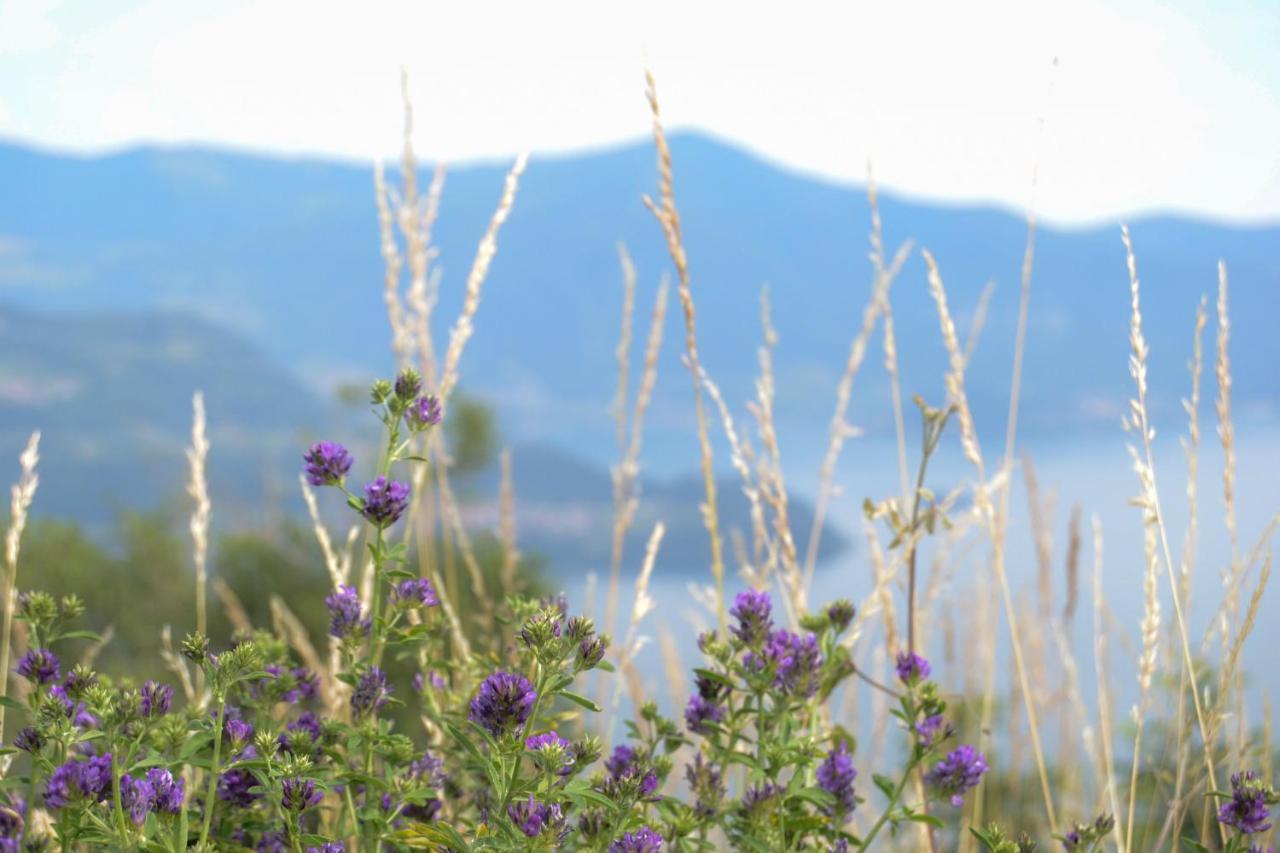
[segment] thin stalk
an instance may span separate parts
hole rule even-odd
[[[200,837],[197,846],[198,851],[205,849],[211,825],[216,793],[216,788],[220,766],[221,749],[226,705],[225,699],[220,697],[215,731],[214,746],[214,751],[205,801],[205,810]]]

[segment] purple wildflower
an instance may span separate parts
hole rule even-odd
[[[305,667],[294,667],[289,673],[293,680],[294,686],[286,690],[281,696],[281,700],[292,705],[302,700],[315,698],[318,694],[319,688],[319,680],[316,674]]]
[[[233,806],[242,807],[249,807],[260,798],[260,794],[251,790],[259,785],[259,781],[249,769],[237,768],[222,773],[217,784],[217,797]],[[238,761],[256,758],[257,754],[254,746],[248,746],[234,759]]]
[[[913,727],[916,733],[919,746],[927,748],[949,736],[955,732],[950,724],[946,723],[942,715],[932,715],[916,723]]]
[[[322,441],[312,445],[304,458],[304,470],[309,483],[314,486],[325,486],[341,484],[353,463],[353,458],[344,446],[336,442]]]
[[[931,668],[927,660],[915,652],[904,652],[897,655],[896,670],[899,678],[907,685],[912,685],[929,677],[931,673]]]
[[[225,719],[224,728],[224,734],[229,740],[234,750],[238,750],[245,746],[252,738],[254,733],[254,726],[240,718]]]
[[[357,592],[352,586],[340,585],[334,592],[325,598],[324,602],[330,613],[329,635],[339,639],[354,638],[358,639],[371,631],[372,619],[364,615],[363,608]]]
[[[143,685],[140,691],[142,715],[146,717],[161,716],[169,712],[174,694],[173,688],[167,685],[148,680]]]
[[[770,598],[767,592],[749,589],[735,596],[734,606],[729,612],[737,621],[737,625],[730,630],[746,646],[755,646],[767,638],[772,628]]]
[[[503,671],[497,671],[484,679],[477,694],[470,704],[469,718],[495,736],[522,725],[528,720],[538,696],[532,684],[523,676]]]
[[[45,745],[45,738],[37,729],[31,726],[27,726],[20,730],[13,741],[13,746],[18,749],[33,754],[39,751]]]
[[[644,824],[638,831],[625,834],[620,838],[612,843],[608,849],[608,853],[659,853],[663,850],[664,838]]]
[[[425,752],[422,757],[411,762],[408,769],[408,774],[410,778],[422,780],[432,787],[440,787],[445,782],[444,763],[443,759],[429,752]]]
[[[169,770],[164,768],[152,768],[147,771],[146,781],[150,786],[153,793],[153,807],[155,811],[165,814],[175,815],[180,812],[185,796],[185,781],[181,778],[175,779]]]
[[[286,811],[301,812],[308,808],[318,804],[323,798],[323,793],[317,790],[313,780],[294,777],[288,777],[282,781],[282,806]]]
[[[439,690],[446,687],[446,682],[442,676],[433,670],[424,675],[422,672],[416,672],[413,677],[412,682],[413,688],[416,693],[423,693],[428,683],[435,689]]]
[[[639,757],[631,747],[624,745],[618,745],[613,751],[605,763],[605,768],[611,779],[617,781],[635,772],[639,765]]]
[[[554,748],[558,750],[562,761],[560,766],[555,770],[559,776],[566,776],[572,773],[575,759],[571,743],[560,736],[553,730],[526,738],[525,749],[541,756]]]
[[[121,803],[135,825],[140,826],[144,823],[147,815],[152,810],[155,793],[149,782],[145,779],[135,779],[126,773],[120,779]]]
[[[439,399],[433,395],[426,395],[417,399],[406,408],[404,415],[404,420],[411,430],[416,431],[424,430],[431,426],[439,424],[442,419],[442,411]]]
[[[286,835],[284,833],[276,831],[271,831],[263,834],[254,849],[259,853],[289,853],[290,849]]]
[[[842,599],[829,604],[826,610],[826,614],[828,621],[837,632],[844,631],[851,623],[855,614],[854,604],[846,600]]]
[[[28,650],[21,658],[16,669],[17,673],[35,684],[44,685],[57,680],[61,674],[60,663],[56,655],[48,649],[38,648]]]
[[[403,580],[392,589],[393,602],[410,607],[422,606],[433,607],[440,603],[435,589],[431,581],[425,578]]]
[[[386,704],[392,691],[388,684],[385,672],[377,666],[371,666],[362,676],[351,698],[351,706],[358,716],[377,711]]]
[[[104,754],[85,761],[71,760],[56,768],[47,781],[44,796],[46,804],[51,808],[58,809],[64,808],[75,801],[104,802],[111,789],[112,777],[112,754]]]
[[[764,782],[747,789],[743,795],[741,804],[744,811],[750,815],[762,809],[777,796],[778,790],[772,783]]]
[[[509,805],[507,810],[509,819],[528,837],[534,838],[549,830],[558,832],[563,828],[564,818],[561,808],[558,804],[540,804],[530,795],[527,800]]]
[[[708,723],[719,723],[724,717],[724,708],[700,695],[695,695],[690,698],[685,711],[685,720],[690,732],[706,735],[710,730]]]
[[[1218,814],[1218,822],[1232,827],[1242,834],[1248,835],[1266,832],[1271,828],[1269,806],[1276,799],[1275,794],[1254,770],[1233,774],[1231,778],[1232,790],[1232,797],[1220,807]]]
[[[984,755],[969,745],[961,745],[940,761],[925,776],[926,781],[938,788],[942,795],[949,797],[951,804],[958,809],[963,803],[963,793],[979,784],[982,775],[989,769]]]
[[[744,656],[744,663],[750,668],[759,671],[770,669],[774,672],[774,686],[786,694],[807,697],[812,697],[818,688],[820,672],[823,662],[816,636],[812,634],[801,636],[784,629],[773,631],[760,654],[750,651]]]
[[[419,373],[411,368],[400,371],[397,375],[394,385],[395,395],[401,400],[411,400],[418,395],[422,387],[422,379]]]
[[[334,841],[325,843],[319,846],[313,846],[306,848],[306,853],[346,853],[345,843],[341,841]]]
[[[700,817],[706,819],[714,816],[725,793],[725,789],[722,782],[722,775],[715,765],[704,761],[703,756],[700,752],[695,755],[695,761],[686,767],[685,777],[695,798],[694,811]]]
[[[392,480],[380,475],[373,481],[364,487],[365,496],[361,506],[360,512],[369,522],[378,527],[384,528],[389,526],[399,519],[408,506],[411,488],[407,484]]]
[[[836,798],[836,804],[828,813],[846,823],[850,819],[855,806],[855,802],[853,785],[857,772],[853,765],[852,758],[845,743],[841,743],[837,748],[829,751],[826,758],[819,766],[816,773],[818,785]]]

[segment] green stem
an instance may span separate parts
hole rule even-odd
[[[205,810],[202,827],[197,849],[202,851],[205,847],[210,831],[216,796],[216,788],[219,772],[222,740],[225,712],[225,698],[220,698],[214,738],[214,751],[205,801]]]
[[[516,752],[504,794],[499,813],[505,815],[518,777],[524,742],[531,728],[535,725],[539,707],[542,701],[545,688],[545,680],[541,665],[538,663],[538,672],[536,680],[536,691],[535,700],[525,724],[518,739],[519,751]]]
[[[128,842],[128,831],[123,811],[120,778],[120,763],[117,756],[113,756],[112,767],[113,810],[116,815],[121,844],[127,848]]]
[[[862,839],[862,849],[868,850],[872,841],[887,821],[900,800],[903,792],[918,761],[913,757],[907,766],[892,796],[888,805],[868,834]]]

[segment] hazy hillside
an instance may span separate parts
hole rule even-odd
[[[46,154],[0,146],[0,285],[4,302],[43,309],[183,309],[235,328],[302,383],[321,388],[386,367],[388,357],[370,169],[202,150],[140,150],[87,159]],[[601,460],[610,450],[603,404],[610,398],[620,289],[614,243],[626,240],[640,269],[642,313],[667,262],[657,231],[639,196],[656,186],[652,153],[647,143],[601,153],[531,162],[490,278],[463,370],[470,389],[498,402],[507,433],[524,440],[547,436]],[[863,192],[788,174],[708,138],[685,134],[674,139],[678,194],[692,265],[705,363],[732,401],[751,394],[760,285],[770,283],[781,340],[777,354],[779,413],[785,434],[820,433],[829,414],[831,393],[868,291],[867,210]],[[1280,357],[1280,340],[1267,328],[1280,310],[1280,228],[1235,228],[1175,219],[1143,219],[1132,224],[1145,291],[1144,312],[1152,357],[1153,406],[1158,414],[1177,415],[1197,298],[1215,287],[1218,257],[1231,268],[1238,416],[1272,416],[1280,401],[1270,368]],[[1023,425],[1029,433],[1098,424],[1114,428],[1127,393],[1127,283],[1117,227],[1111,223],[1088,230],[1040,229],[1026,366]],[[958,317],[966,322],[986,280],[998,283],[989,323],[970,373],[970,391],[980,421],[1004,409],[1025,228],[1019,217],[993,209],[942,207],[884,196],[882,204],[889,247],[910,235],[937,255]],[[460,282],[501,186],[502,166],[477,166],[450,172],[437,234],[445,276],[438,318],[441,336],[457,310]],[[900,344],[907,388],[939,396],[943,356],[918,256],[894,289]],[[652,432],[656,465],[672,471],[694,458],[686,427],[688,383],[672,345],[662,366]],[[884,426],[883,381],[869,368],[861,378],[851,417],[865,425]]]

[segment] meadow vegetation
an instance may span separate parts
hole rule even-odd
[[[1073,513],[1067,528],[1066,601],[1054,601],[1053,520],[1030,463],[1017,455],[1018,400],[1034,273],[1035,221],[1029,218],[1008,414],[1000,455],[989,459],[966,399],[965,369],[984,321],[980,310],[963,342],[948,303],[942,259],[922,248],[947,359],[945,400],[913,399],[897,365],[891,292],[913,244],[887,251],[871,182],[871,287],[838,386],[811,530],[794,531],[774,413],[773,331],[767,294],[762,296],[757,390],[742,424],[698,357],[696,246],[684,245],[673,164],[652,78],[648,80],[659,185],[646,203],[669,249],[683,330],[711,556],[698,660],[682,660],[664,634],[663,664],[669,685],[692,685],[674,709],[648,693],[638,665],[666,528],[656,522],[640,555],[624,547],[643,500],[637,485],[670,288],[659,287],[646,331],[636,329],[636,273],[623,250],[611,555],[602,600],[566,601],[517,542],[519,500],[504,453],[498,528],[481,532],[465,525],[456,483],[496,453],[491,423],[458,393],[463,359],[502,228],[517,199],[524,158],[513,164],[464,283],[462,307],[441,349],[432,336],[439,282],[431,236],[446,185],[443,167],[421,186],[408,93],[399,185],[377,169],[375,187],[395,376],[373,382],[366,398],[383,436],[376,458],[354,458],[338,438],[298,449],[310,528],[282,520],[260,532],[211,536],[203,404],[194,398],[186,532],[176,535],[173,515],[123,515],[114,551],[64,523],[28,520],[38,493],[38,432],[22,454],[6,534],[0,669],[9,674],[0,701],[0,849],[165,850],[572,849],[634,853],[668,850],[1260,850],[1271,837],[1273,751],[1268,716],[1247,707],[1239,654],[1257,619],[1269,575],[1272,524],[1250,541],[1236,528],[1226,268],[1217,283],[1214,351],[1204,349],[1210,307],[1199,305],[1186,399],[1189,527],[1170,530],[1154,463],[1136,247],[1124,231],[1132,308],[1128,429],[1135,477],[1135,521],[1144,531],[1143,614],[1132,626],[1105,600],[1102,525]],[[835,479],[857,378],[870,357],[890,375],[900,485],[893,495],[859,496],[870,590],[858,599],[810,600],[823,521],[842,495]],[[1196,564],[1200,423],[1205,370],[1212,369],[1229,554],[1217,555],[1219,608],[1210,625],[1191,624],[1190,598],[1210,594]],[[1008,578],[1010,499],[1015,476],[1025,480],[1037,562],[1035,596],[1022,598]],[[724,448],[750,506],[750,530],[724,530],[717,512],[716,447]],[[943,495],[925,486],[930,462],[951,449],[954,435],[972,476]],[[1077,661],[1071,636],[1083,613],[1092,611],[1094,660]],[[1115,707],[1116,679],[1136,678],[1139,698],[1131,715]],[[961,548],[980,554],[973,584],[952,585]],[[626,613],[621,582],[629,565],[639,565]],[[1006,647],[1013,667],[1006,684],[992,663]],[[352,523],[337,532],[324,522],[342,508]]]

